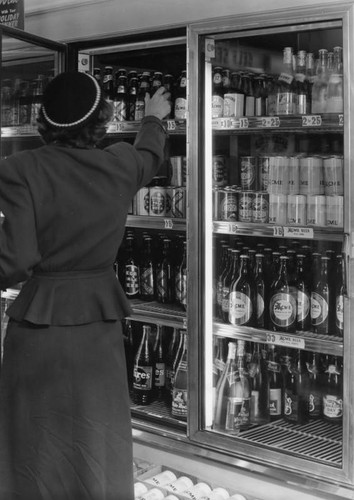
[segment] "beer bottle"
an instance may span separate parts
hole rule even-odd
[[[126,294],[129,299],[135,299],[139,297],[140,293],[140,270],[138,260],[137,256],[136,258],[134,236],[127,236],[125,243],[125,251],[126,257],[123,263],[122,269],[123,281],[123,287]]]
[[[283,67],[277,81],[277,89],[276,112],[277,115],[293,115],[296,111],[296,87],[293,72],[293,51],[292,47],[285,47],[283,51]]]
[[[187,420],[188,412],[188,342],[188,338],[185,331],[182,336],[183,338],[183,343],[181,356],[175,371],[175,375],[174,379],[172,397],[172,416],[181,420]]]
[[[308,420],[308,373],[304,365],[302,352],[299,350],[297,354],[296,362],[288,364],[287,372],[285,378],[284,403],[284,419],[290,422],[298,424],[305,424]]]
[[[324,375],[323,394],[323,418],[329,422],[340,425],[342,423],[343,411],[343,389],[342,372],[337,356],[331,356]]]
[[[145,237],[143,241],[143,247],[144,245],[143,253],[140,264],[140,299],[147,301],[153,301],[155,298],[156,278],[155,273],[155,263],[152,254],[152,237]]]
[[[166,91],[170,93],[170,97],[171,103],[174,103],[175,97],[174,79],[173,75],[168,73],[163,75],[163,85]],[[173,107],[174,109],[174,105],[171,106],[171,111],[166,117],[166,119],[171,118],[173,113],[172,112]]]
[[[110,102],[113,102],[114,94],[114,90],[113,71],[113,67],[111,66],[105,66],[104,71],[102,86],[105,99]]]
[[[247,430],[250,425],[250,414],[251,392],[251,385],[249,373],[246,364],[246,342],[243,340],[237,340],[237,350],[236,363],[238,374],[239,381],[237,381],[242,389],[242,403],[240,411],[237,419],[239,423],[240,430]]]
[[[311,293],[311,322],[312,330],[316,333],[328,335],[330,333],[329,328],[329,322],[330,320],[329,315],[330,311],[331,291],[329,286],[328,273],[328,265],[329,257],[321,257],[321,269],[320,276]]]
[[[158,71],[155,71],[153,75],[151,87],[151,97],[162,85],[162,73]]]
[[[38,75],[38,78],[33,81],[33,85],[31,105],[31,125],[36,126],[40,108],[42,104],[44,87],[44,79],[43,75]]]
[[[345,285],[346,281],[345,276],[345,268],[343,256],[340,253],[337,257],[336,275],[335,282],[335,334],[340,337],[343,337],[344,329],[344,297],[346,293]]]
[[[289,282],[287,266],[288,260],[288,256],[280,255],[280,267],[278,277],[274,282],[271,288],[269,309],[270,321],[270,328],[276,331],[283,331],[288,333],[295,332],[296,324],[296,298],[294,292],[291,287]]]
[[[167,403],[170,404],[172,396],[172,389],[174,377],[173,368],[174,360],[175,360],[180,340],[180,336],[179,329],[174,328],[172,338],[169,344],[166,357],[166,364],[165,369],[166,373],[165,380],[165,390],[166,388],[165,394]]]
[[[31,120],[31,99],[29,83],[27,80],[23,80],[20,85],[19,108],[19,125],[26,125],[30,124]]]
[[[296,71],[295,75],[296,91],[296,113],[302,115],[310,114],[311,110],[309,96],[309,83],[307,79],[306,72],[306,51],[300,50],[296,57]]]
[[[251,396],[250,419],[250,424],[261,425],[267,423],[269,420],[269,377],[266,363],[261,351],[260,344],[257,343],[254,350],[251,361],[249,371],[251,386]]]
[[[139,88],[135,104],[135,113],[134,120],[141,121],[145,115],[145,97],[147,92],[150,92],[150,72],[143,72],[139,85]]]
[[[318,353],[313,352],[310,359],[307,363],[307,368],[309,376],[308,404],[309,418],[312,420],[320,418],[322,415],[322,392],[321,377],[319,357]]]
[[[242,85],[242,78],[240,72],[233,72],[231,75],[231,93],[234,97],[235,101],[234,105],[234,109],[226,109],[229,105],[227,99],[224,99],[224,116],[235,116],[237,117],[244,116],[244,108],[245,96],[243,92]]]
[[[222,306],[223,284],[224,280],[226,276],[230,270],[231,262],[230,258],[231,254],[231,249],[228,244],[223,244],[221,247],[221,253],[220,266],[218,270],[216,282],[216,317],[222,319]]]
[[[221,317],[224,322],[228,324],[229,318],[229,297],[232,283],[235,281],[238,276],[239,270],[239,258],[240,250],[228,248],[227,252],[229,256],[229,264],[226,272],[222,281],[221,306]]]
[[[1,126],[7,127],[12,125],[12,81],[9,79],[4,79],[2,84],[1,95]]]
[[[162,255],[162,259],[158,262],[156,270],[156,281],[157,301],[166,304],[174,302],[174,270],[170,256],[170,250],[171,240],[167,238],[164,238],[163,243]]]
[[[244,115],[247,116],[254,116],[255,114],[255,99],[254,88],[253,75],[249,73],[245,73],[243,76],[243,90],[245,97],[245,102]]]
[[[126,121],[128,116],[128,105],[127,82],[127,76],[121,76],[118,78],[116,90],[113,101],[114,121],[120,121],[118,122]]]
[[[187,117],[187,74],[186,70],[183,70],[179,79],[178,86],[176,90],[176,94],[174,108],[174,115],[176,120],[185,120]]]
[[[265,116],[266,114],[266,97],[265,84],[264,75],[259,75],[261,76],[256,76],[254,79],[254,86],[255,108],[255,116]]]
[[[179,339],[178,346],[176,350],[172,365],[171,374],[171,399],[173,394],[173,389],[175,380],[176,372],[183,350],[184,341],[186,334],[186,330],[179,329]]]
[[[176,284],[176,297],[177,301],[180,305],[185,311],[187,308],[187,255],[186,251],[187,245],[186,241],[184,241],[183,254],[182,262],[180,264],[177,269],[175,286]]]
[[[219,118],[223,116],[224,106],[224,101],[223,97],[224,93],[223,91],[222,68],[220,67],[216,67],[213,69],[212,92],[212,118]]]
[[[138,89],[138,79],[137,77],[133,77],[129,79],[128,92],[128,104],[127,119],[133,121],[134,121],[135,117],[135,109],[137,97]]]
[[[157,325],[157,330],[154,344],[153,349],[153,358],[154,368],[153,372],[154,376],[153,380],[154,390],[154,398],[158,401],[165,401],[165,372],[166,374],[165,356],[163,340],[163,333],[164,331],[162,325]]]
[[[319,49],[319,62],[317,67],[313,85],[312,86],[312,92],[311,99],[312,103],[311,112],[313,114],[322,113],[326,113],[327,99],[328,75],[328,49]]]
[[[236,373],[237,369],[235,360],[236,354],[236,342],[229,342],[227,358],[224,370],[220,378],[216,388],[216,400],[213,426],[214,430],[225,431],[226,418],[227,414],[228,398],[234,394],[234,386],[236,378]]]
[[[148,405],[152,401],[153,389],[153,365],[152,352],[150,344],[151,327],[148,325],[143,325],[143,332],[141,341],[136,354],[134,366],[133,379],[133,402],[138,405]]]
[[[265,328],[268,323],[267,316],[268,311],[265,306],[266,300],[266,287],[265,278],[263,270],[264,255],[258,252],[255,257],[256,258],[255,273],[255,281],[257,298],[256,299],[256,326],[259,328]]]
[[[277,351],[275,345],[270,345],[268,353],[267,367],[269,379],[269,412],[270,420],[272,421],[282,418],[283,389],[283,381],[281,373],[281,368],[279,356]]]
[[[123,325],[123,333],[125,354],[127,370],[128,382],[129,390],[133,389],[132,388],[133,382],[134,358],[135,358],[134,345],[134,338],[132,325],[130,319],[125,319]]]
[[[256,322],[256,287],[252,276],[249,270],[249,257],[246,255],[240,255],[241,262],[239,275],[231,286],[229,300],[229,322],[234,325],[251,326],[255,326]]]
[[[93,68],[93,76],[99,84],[101,86],[102,86],[101,69],[100,67],[97,67]]]
[[[305,260],[305,255],[301,254],[297,254],[296,258],[297,266],[296,276],[295,280],[295,284],[297,303],[296,330],[299,331],[309,331],[311,323],[310,310],[310,290],[308,284],[308,276],[306,273],[304,262]]]

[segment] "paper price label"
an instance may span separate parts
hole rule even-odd
[[[229,223],[228,226],[228,232],[233,234],[237,232],[238,231],[238,227],[237,225],[233,223]]]
[[[322,125],[322,119],[321,115],[305,115],[303,116],[302,117],[302,127],[317,127]]]
[[[173,223],[172,219],[164,219],[164,228],[167,229],[173,229]]]
[[[167,129],[168,131],[172,131],[176,130],[176,122],[173,120],[167,120]]]
[[[313,228],[303,227],[284,227],[284,232],[283,236],[289,238],[300,238],[313,239],[314,235],[314,231]]]
[[[343,126],[344,124],[344,116],[343,114],[339,114],[338,117],[338,122],[339,126]]]
[[[273,236],[278,237],[283,237],[284,235],[284,228],[281,226],[274,226],[273,229]]]
[[[293,348],[305,349],[305,340],[302,338],[297,337],[284,334],[268,333],[267,332],[266,339],[266,343],[278,345],[286,347]]]
[[[271,116],[273,117],[262,117],[261,122],[261,127],[266,128],[280,127],[280,118],[276,116]]]

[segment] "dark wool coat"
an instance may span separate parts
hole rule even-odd
[[[103,150],[71,148],[55,145],[46,145],[35,150],[20,152],[0,162],[0,207],[5,217],[0,233],[0,288],[5,289],[19,282],[25,282],[18,297],[8,310],[9,322],[4,344],[4,355],[0,378],[0,500],[133,500],[132,449],[130,407],[120,318],[130,313],[130,306],[113,271],[113,265],[124,233],[126,218],[133,195],[154,176],[162,162],[166,134],[159,119],[147,116],[143,121],[134,145],[119,142]]]

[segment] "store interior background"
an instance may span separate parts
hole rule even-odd
[[[326,5],[336,3],[332,0],[256,0],[224,0],[220,2],[216,0],[24,0],[25,18],[25,31],[57,41],[62,41],[66,42],[118,34],[151,31],[158,29],[184,25],[194,22],[238,14],[250,14],[281,9],[302,8],[320,5],[325,13]]]

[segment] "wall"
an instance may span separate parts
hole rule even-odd
[[[331,0],[226,0],[214,0],[70,0],[25,0],[25,31],[58,41],[72,41],[93,38],[98,36],[151,30],[158,27],[168,27],[176,25],[184,25],[194,21],[203,20],[237,14],[248,14],[263,11],[315,5],[323,6],[325,12],[326,5],[338,3]]]

